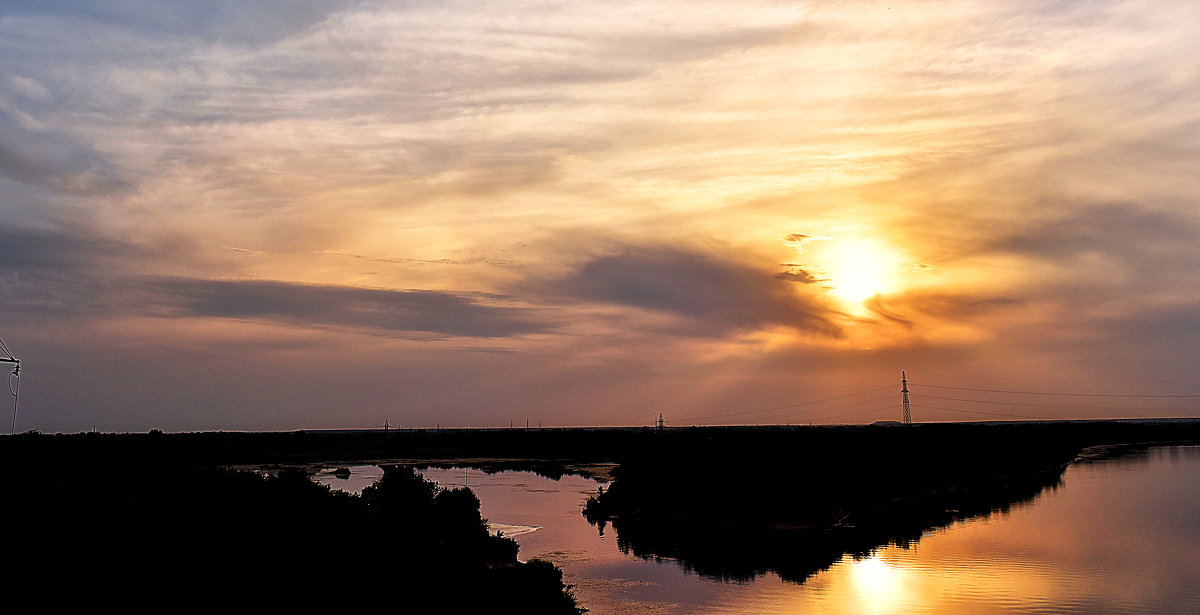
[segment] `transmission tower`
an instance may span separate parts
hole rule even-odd
[[[4,362],[13,364],[13,370],[10,375],[8,383],[10,392],[14,399],[14,406],[12,422],[10,434],[15,434],[15,429],[19,400],[20,360],[15,358],[4,343],[0,338],[0,362]]]
[[[656,428],[662,430],[665,426],[666,422],[664,418],[662,413],[660,412],[659,416],[656,420]]]
[[[902,387],[903,423],[905,425],[911,425],[911,409],[909,393],[905,371],[902,370]]]

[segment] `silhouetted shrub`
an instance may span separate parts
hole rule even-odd
[[[301,469],[282,469],[272,475],[215,468],[151,467],[135,481],[120,480],[96,466],[58,468],[5,492],[5,527],[21,529],[6,545],[6,558],[23,564],[13,579],[29,588],[62,585],[91,588],[105,596],[123,596],[122,600],[200,593],[198,599],[233,598],[274,605],[312,606],[312,578],[345,570],[358,582],[401,600],[407,612],[487,613],[496,594],[519,596],[525,613],[579,613],[556,568],[518,562],[516,542],[489,534],[475,495],[468,489],[441,490],[408,468],[388,468],[380,481],[356,497],[316,483]]]

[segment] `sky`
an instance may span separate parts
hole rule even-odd
[[[901,370],[910,380],[913,421],[1200,416],[1200,5],[1189,0],[1121,1],[520,2],[271,1],[186,3],[61,1],[0,4],[0,337],[22,365],[15,431],[278,430],[390,426],[461,427],[651,425],[661,411],[668,425],[899,421]]]

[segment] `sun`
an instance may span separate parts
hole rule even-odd
[[[901,267],[902,257],[881,243],[867,239],[853,238],[835,238],[827,243],[820,256],[831,294],[847,305],[852,312],[863,313],[867,311],[863,303],[878,295],[897,291],[899,279],[898,272]]]

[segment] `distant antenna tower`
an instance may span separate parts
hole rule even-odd
[[[662,413],[660,412],[659,416],[656,421],[656,429],[664,429],[666,422]]]
[[[907,385],[907,381],[905,371],[902,369],[902,389],[903,421],[903,425],[911,425],[911,407],[909,394],[910,392]]]

